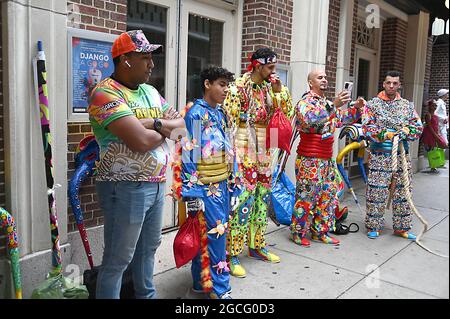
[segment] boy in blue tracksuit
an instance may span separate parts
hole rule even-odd
[[[197,99],[185,115],[185,121],[188,134],[182,141],[182,196],[187,205],[187,211],[190,216],[198,216],[200,224],[201,247],[197,256],[193,259],[191,269],[193,280],[194,290],[207,292],[210,298],[230,299],[229,269],[226,259],[226,236],[230,207],[230,192],[229,187],[230,167],[229,160],[232,156],[232,149],[226,134],[226,119],[220,105],[226,97],[229,82],[233,80],[233,74],[225,69],[218,67],[211,67],[201,72],[201,82],[203,86],[204,95],[202,99]]]

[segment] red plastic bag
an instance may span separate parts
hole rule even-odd
[[[174,239],[173,248],[174,255],[177,269],[186,264],[194,258],[197,254],[200,248],[200,228],[199,221],[197,216],[189,216],[184,224],[180,228]]]
[[[266,148],[269,149],[271,144],[271,133],[270,135],[271,128],[278,130],[278,142],[277,147],[287,152],[287,154],[290,154],[290,143],[292,136],[292,128],[291,124],[289,120],[279,107],[275,112],[269,123],[267,127],[266,136],[267,136],[266,141]]]

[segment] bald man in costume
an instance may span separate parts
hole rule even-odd
[[[351,101],[350,93],[345,90],[339,93],[333,102],[329,101],[324,94],[328,87],[327,74],[322,70],[314,70],[308,74],[308,82],[310,89],[297,104],[295,109],[296,117],[296,127],[300,134],[300,141],[297,151],[297,156],[295,168],[297,184],[296,189],[296,201],[291,226],[291,239],[297,244],[303,246],[310,246],[310,241],[305,237],[310,229],[313,240],[329,244],[338,245],[340,241],[328,235],[329,231],[334,230],[335,218],[335,210],[338,204],[338,185],[336,177],[337,172],[335,158],[332,159],[334,135],[335,129],[345,124],[357,121],[360,116],[359,110],[364,106],[364,99],[359,99],[355,105],[344,110],[340,108]],[[309,215],[313,215],[311,226],[308,220]]]

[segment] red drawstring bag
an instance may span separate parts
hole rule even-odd
[[[197,254],[200,248],[200,225],[197,216],[189,216],[185,222],[180,228],[174,239],[173,248],[176,266],[178,268],[186,264],[194,258]]]
[[[287,154],[290,154],[290,143],[292,136],[292,127],[290,122],[284,113],[283,113],[279,107],[275,112],[269,123],[267,127],[266,136],[266,148],[269,149],[271,144],[271,138],[270,134],[271,128],[278,130],[278,143],[277,147],[287,152]]]

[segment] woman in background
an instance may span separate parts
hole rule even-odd
[[[424,145],[425,150],[428,152],[435,147],[446,148],[449,146],[442,138],[439,134],[439,119],[435,112],[437,106],[434,100],[427,101],[428,108],[428,112],[425,116],[425,121],[423,133],[421,138]],[[438,173],[437,168],[431,168],[431,173]]]

